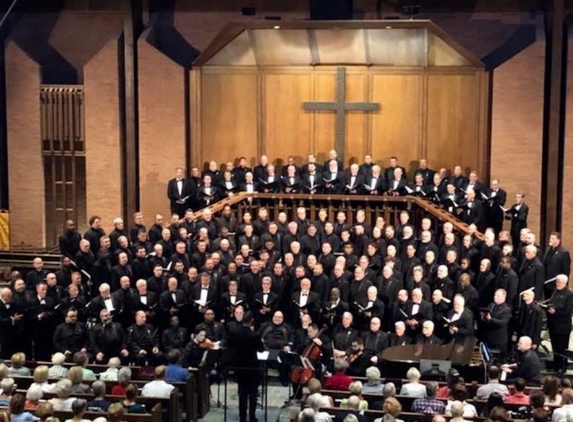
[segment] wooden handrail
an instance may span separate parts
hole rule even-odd
[[[302,194],[274,193],[270,194],[254,192],[256,193],[241,192],[228,198],[226,198],[210,206],[195,213],[195,219],[201,219],[205,209],[210,209],[213,213],[221,211],[227,205],[234,205],[250,197],[254,199],[283,200],[305,201],[310,200],[323,201],[360,202],[372,204],[414,204],[438,219],[443,222],[449,222],[453,225],[455,230],[464,234],[471,234],[482,241],[484,235],[476,230],[472,230],[470,226],[448,212],[440,208],[430,201],[420,197],[410,196],[366,195],[324,194]]]

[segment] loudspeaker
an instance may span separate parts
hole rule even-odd
[[[309,0],[310,12],[310,16],[311,20],[348,20],[353,18],[353,0]]]

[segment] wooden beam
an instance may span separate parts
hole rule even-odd
[[[122,138],[123,190],[123,213],[125,219],[139,208],[139,199],[138,132],[138,104],[137,61],[137,40],[142,30],[142,9],[139,0],[122,0],[122,6],[124,21],[123,27],[124,31],[122,74],[123,78],[123,111],[122,116],[124,133]]]
[[[544,126],[542,155],[541,184],[540,235],[540,242],[545,242],[552,231],[561,231],[562,221],[563,193],[564,132],[566,84],[567,76],[567,33],[565,25],[565,0],[553,0],[549,5],[547,21],[544,114]]]

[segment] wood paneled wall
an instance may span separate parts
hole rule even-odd
[[[380,103],[379,111],[368,113],[348,112],[346,118],[346,147],[344,152],[345,166],[352,162],[362,162],[364,155],[371,152],[376,162],[386,165],[390,156],[397,155],[401,163],[410,170],[414,169],[419,158],[426,156],[431,166],[450,168],[457,164],[477,170],[483,179],[487,179],[488,129],[488,76],[486,72],[468,67],[440,69],[392,68],[348,66],[346,82],[346,101],[371,101]],[[280,164],[290,155],[295,155],[298,164],[305,163],[308,153],[316,153],[321,161],[335,144],[335,113],[330,111],[310,112],[303,110],[302,103],[306,101],[336,101],[336,67],[275,67],[263,68],[208,66],[194,70],[192,90],[201,94],[196,99],[201,107],[193,112],[192,119],[194,125],[191,163],[201,166],[212,159],[220,163],[245,155],[252,166],[261,154],[267,154],[271,160]]]

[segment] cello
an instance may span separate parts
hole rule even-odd
[[[309,380],[315,377],[315,371],[313,368],[304,366],[298,366],[293,369],[291,375],[291,380],[294,385],[302,386],[306,386],[308,384]],[[311,344],[306,347],[301,355],[301,359],[312,360],[316,362],[322,355],[322,351],[320,347],[314,341],[314,339],[318,338],[325,329],[327,327],[323,327],[311,341]]]

